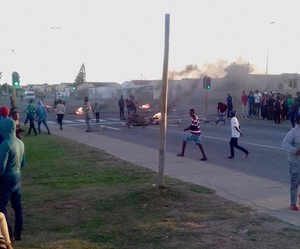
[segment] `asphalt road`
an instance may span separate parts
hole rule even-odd
[[[281,145],[282,139],[291,127],[290,123],[287,121],[281,124],[276,124],[272,121],[256,120],[245,118],[239,118],[241,126],[244,132],[244,136],[239,139],[239,144],[250,151],[250,156],[246,159],[244,153],[236,150],[235,159],[226,159],[230,154],[229,142],[231,134],[230,125],[230,120],[228,119],[225,125],[221,124],[216,125],[212,117],[210,122],[202,122],[201,127],[203,144],[207,155],[210,162],[220,166],[234,169],[246,173],[263,177],[284,183],[289,184],[289,177],[288,166],[286,158],[286,153],[282,150]],[[92,121],[93,129],[95,134],[101,134],[132,142],[157,149],[159,147],[160,125],[150,125],[145,127],[137,126],[130,128],[118,119],[118,113],[114,112],[102,112],[99,125]],[[190,117],[185,113],[173,113],[168,116],[166,151],[176,154],[180,152],[181,148],[182,139],[185,134],[182,130],[190,125]],[[65,126],[72,126],[77,128],[79,132],[83,132],[86,128],[83,120],[83,116],[68,114],[65,119]],[[185,156],[197,160],[201,157],[198,147],[193,144],[188,144],[186,150]],[[201,160],[198,165],[201,166]]]
[[[284,136],[291,128],[289,121],[286,121],[281,124],[276,124],[271,121],[267,121],[259,119],[251,119],[239,117],[241,127],[244,132],[244,136],[239,139],[239,144],[251,152],[249,156],[246,160],[244,153],[236,150],[235,159],[227,159],[230,153],[229,142],[231,134],[230,131],[230,120],[228,119],[225,125],[221,124],[216,125],[212,120],[216,117],[212,114],[208,118],[209,122],[203,122],[201,125],[203,143],[209,162],[224,167],[234,169],[241,172],[274,180],[285,184],[289,184],[289,178],[288,165],[285,152],[281,149],[281,143]],[[111,110],[102,112],[100,117],[101,119],[99,125],[92,121],[94,135],[100,134],[130,141],[135,143],[154,148],[159,148],[159,143],[160,125],[152,125],[144,127],[137,126],[130,129],[122,122],[118,118],[118,113],[115,108],[111,108]],[[171,112],[168,116],[166,151],[176,154],[180,152],[181,148],[182,139],[184,135],[183,129],[190,125],[190,119],[187,111],[180,110]],[[82,115],[68,114],[65,118],[64,127],[73,126],[80,132],[84,132],[86,127]],[[197,160],[201,158],[198,146],[188,143],[185,156]],[[25,120],[25,113],[21,111],[26,109],[26,102],[20,102],[18,106],[21,113],[21,120]],[[48,115],[48,122],[55,122],[55,114],[51,110]],[[209,113],[213,113],[216,107],[209,107]],[[199,161],[199,167],[201,167],[201,161]],[[49,104],[53,101],[48,100]]]

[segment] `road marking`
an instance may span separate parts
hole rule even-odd
[[[120,131],[121,129],[109,126],[102,127],[105,129],[109,129],[116,130]]]
[[[238,141],[240,142],[238,143],[245,144],[253,146],[267,148],[272,149],[283,150],[283,148],[274,146],[265,145],[254,143],[246,142],[242,141]],[[202,135],[202,137],[218,140],[229,142],[231,140],[229,139],[216,137],[212,136]],[[184,135],[185,134],[181,131],[168,130],[168,132],[170,132]],[[155,129],[155,126],[151,126],[153,127],[149,127]]]
[[[239,140],[240,143],[250,145],[261,147],[273,149],[283,150],[283,148],[279,147],[264,145],[255,143],[251,143],[242,141],[241,143]],[[226,141],[230,141],[230,139],[219,138],[217,137],[202,135],[202,137],[203,137],[219,140]]]

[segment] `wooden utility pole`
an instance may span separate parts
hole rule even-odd
[[[169,48],[169,44],[170,22],[170,14],[166,14],[165,17],[165,38],[164,59],[163,67],[162,82],[161,107],[161,112],[160,133],[159,158],[159,166],[158,183],[158,187],[160,188],[164,187],[164,165],[165,157],[166,139],[166,135],[167,113],[167,107],[168,85],[168,70]]]

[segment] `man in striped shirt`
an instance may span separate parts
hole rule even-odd
[[[190,109],[189,113],[192,119],[192,124],[188,127],[183,130],[186,131],[190,130],[190,133],[184,137],[182,145],[182,151],[179,155],[178,153],[177,156],[184,157],[185,147],[186,149],[186,143],[189,143],[193,141],[198,145],[200,150],[202,154],[202,161],[206,161],[207,159],[204,149],[202,145],[201,138],[201,134],[199,118],[195,115],[195,111],[194,109]]]

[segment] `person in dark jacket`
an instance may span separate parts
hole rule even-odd
[[[121,120],[125,120],[124,112],[125,102],[123,96],[122,94],[118,102],[119,110],[120,121]]]
[[[30,124],[29,129],[27,134],[29,135],[31,134],[31,130],[33,130],[34,134],[37,135],[37,133],[34,122],[35,117],[36,113],[36,110],[34,106],[33,105],[33,100],[31,99],[30,98],[29,103],[27,107],[27,113]]]
[[[21,233],[23,229],[23,214],[21,202],[21,194],[20,190],[21,180],[21,169],[25,166],[25,162],[24,145],[22,141],[16,137],[16,126],[13,120],[9,118],[0,121],[0,135],[2,136],[3,140],[0,146],[0,211],[5,215],[8,226],[9,232],[11,239],[21,240]],[[9,201],[10,201],[15,213],[15,227],[14,231],[9,221],[6,207]]]

